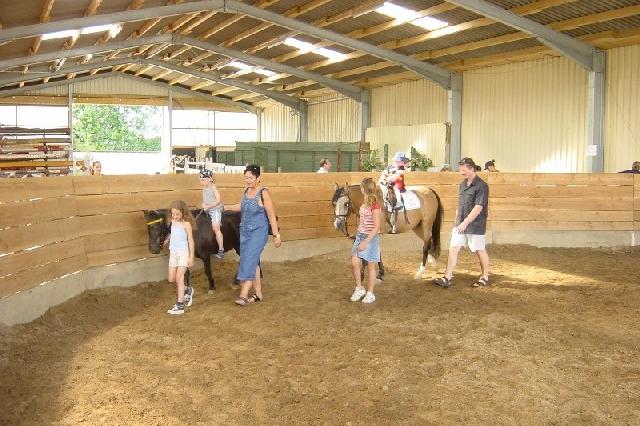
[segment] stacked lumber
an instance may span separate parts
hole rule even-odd
[[[68,128],[44,129],[34,129],[14,127],[0,127],[0,176],[5,177],[10,176],[20,177],[28,175],[49,175],[53,174],[62,175],[68,174],[72,163],[72,156],[71,141]]]

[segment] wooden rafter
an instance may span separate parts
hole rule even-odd
[[[204,41],[212,36],[218,32],[237,22],[243,18],[243,15],[234,15],[217,25],[212,27],[208,30],[198,36],[197,38]],[[177,57],[183,53],[189,50],[190,47],[184,46],[167,55],[164,59],[173,59]],[[262,8],[266,8],[278,2],[280,0],[263,0],[258,2],[255,6]],[[193,28],[189,28],[192,25],[188,25],[188,31],[184,33],[188,34],[195,26]],[[182,65],[188,65],[187,63]]]
[[[146,73],[147,72],[154,67],[152,66],[154,65],[147,65],[141,68],[137,71],[135,73],[136,76],[139,76]]]
[[[55,0],[45,0],[42,8],[39,20],[40,23],[44,23],[49,21],[50,17],[51,11],[53,7]],[[28,55],[32,55],[38,52],[41,44],[41,36],[37,36],[34,40],[32,45],[29,49],[27,53]]]
[[[325,27],[352,17],[356,15],[368,12],[373,10],[381,4],[381,0],[372,0],[374,1],[369,1],[359,6],[328,17],[324,17],[313,22],[312,24],[321,27]],[[281,42],[283,36],[279,36],[268,40],[255,47],[251,48],[246,51],[248,53],[254,53],[265,48],[267,48]],[[219,94],[223,94],[234,90],[230,88],[224,88],[215,93]],[[228,61],[224,61],[216,65],[219,68]],[[285,35],[288,36],[298,34],[293,31]],[[273,58],[278,62],[283,62],[277,60],[279,57]]]
[[[168,82],[170,85],[174,85],[185,81],[191,78],[191,76],[189,75],[182,75],[173,79]]]
[[[165,70],[154,76],[151,79],[155,81],[168,75],[169,74],[170,74],[174,71],[169,70]]]
[[[479,18],[474,20],[407,38],[388,42],[378,45],[381,47],[393,49],[407,46],[428,40],[438,38],[450,34],[490,25],[496,23],[492,20],[487,18]],[[510,11],[519,15],[524,16],[539,12],[546,9],[568,3],[574,2],[577,0],[541,0],[528,4],[510,9]],[[334,78],[343,78],[348,76],[361,74],[367,72],[392,67],[398,65],[391,62],[382,61],[374,64],[335,73],[328,75]],[[322,60],[308,65],[302,68],[312,70],[330,64],[330,61]],[[278,74],[261,80],[265,83],[276,81],[281,78],[286,77],[286,74]],[[414,58],[423,60],[433,58],[433,52],[429,53],[429,58],[424,58],[425,52],[412,55]],[[529,35],[522,33],[515,33],[503,37],[517,37],[530,38]],[[354,52],[348,55],[349,60],[365,55],[361,52]],[[313,85],[313,81],[305,81],[303,85],[296,83],[296,88]],[[571,19],[569,25],[576,25],[579,21],[575,19]],[[464,45],[450,47],[446,49],[457,49]],[[558,27],[550,27],[561,31]],[[253,84],[259,84],[256,79]],[[289,90],[289,86],[286,86],[286,90]],[[560,24],[555,22],[553,25]],[[468,46],[473,43],[467,43]],[[577,19],[584,19],[585,17]]]
[[[215,83],[212,81],[203,81],[201,82],[196,84],[190,87],[191,90],[198,90],[211,85]]]

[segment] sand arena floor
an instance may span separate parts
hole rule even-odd
[[[232,304],[235,293],[229,286],[235,265],[226,264],[215,272],[220,290],[213,296],[207,296],[204,275],[196,274],[196,301],[184,316],[174,317],[165,314],[173,301],[172,289],[167,283],[143,284],[133,288],[113,288],[88,292],[60,305],[29,325],[0,328],[0,425],[96,424],[123,425],[212,424],[545,424],[640,424],[640,251],[540,249],[520,246],[491,247],[493,266],[492,287],[474,290],[467,285],[477,277],[476,261],[468,253],[462,257],[454,288],[446,290],[411,279],[420,260],[417,252],[402,256],[386,253],[387,279],[377,290],[378,301],[372,307],[348,301],[353,286],[347,255],[323,256],[304,261],[265,265],[265,301],[243,309]]]

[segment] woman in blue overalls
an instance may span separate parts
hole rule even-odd
[[[241,283],[241,293],[235,303],[242,306],[252,302],[258,302],[262,300],[262,293],[260,275],[260,258],[268,239],[270,225],[273,231],[275,247],[280,247],[281,243],[276,216],[272,200],[268,190],[260,185],[260,167],[256,165],[248,165],[245,170],[244,176],[246,188],[240,204],[225,206],[225,210],[241,211],[240,236],[240,263],[237,278]],[[248,296],[252,286],[255,292],[250,296]]]

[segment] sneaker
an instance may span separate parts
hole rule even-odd
[[[179,315],[184,314],[185,310],[185,308],[184,303],[176,303],[172,308],[167,311],[168,314],[177,315]]]
[[[350,299],[351,301],[356,302],[361,300],[367,293],[365,289],[361,287],[355,289]]]
[[[375,302],[376,298],[374,294],[368,291],[362,300],[362,303],[369,304]]]
[[[194,291],[193,287],[189,286],[185,287],[184,298],[184,302],[187,307],[191,307],[193,303],[193,299]]]
[[[215,255],[216,259],[221,260],[224,258],[225,252],[221,250],[222,251],[220,251],[216,254]]]

